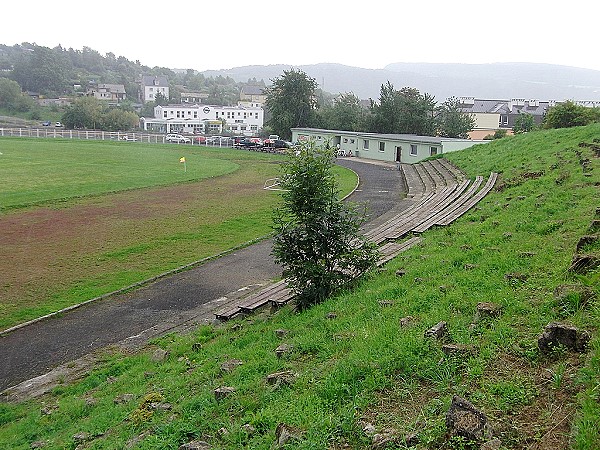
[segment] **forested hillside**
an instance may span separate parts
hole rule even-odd
[[[72,94],[79,90],[84,92],[91,85],[99,83],[124,84],[128,100],[138,101],[140,75],[164,75],[170,83],[171,98],[178,99],[180,92],[184,89],[208,94],[207,103],[228,105],[237,103],[241,86],[247,83],[237,82],[226,76],[207,77],[192,70],[182,71],[174,71],[168,68],[144,66],[140,61],[131,61],[124,57],[109,53],[103,56],[99,52],[88,47],[82,49],[64,48],[60,46],[53,48],[44,47],[34,44],[24,43],[19,45],[9,46],[0,44],[0,75],[15,81],[20,85],[23,91],[35,92],[48,97],[55,97]],[[258,84],[257,80],[250,80]]]

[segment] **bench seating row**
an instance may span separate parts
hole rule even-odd
[[[483,176],[478,176],[472,181],[449,161],[442,158],[415,164],[403,164],[399,167],[403,174],[407,190],[407,198],[413,202],[407,208],[381,225],[365,232],[365,236],[371,241],[379,245],[381,257],[377,265],[382,266],[402,252],[419,243],[422,238],[418,235],[435,225],[448,225],[469,210],[493,188],[498,174],[492,173],[482,188]],[[240,314],[248,314],[267,305],[279,308],[293,299],[293,293],[287,286],[286,280],[281,280],[243,298],[234,305],[227,306],[215,313],[216,318],[222,321],[228,320]]]

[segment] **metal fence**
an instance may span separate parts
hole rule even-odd
[[[30,128],[26,127],[12,128],[0,128],[0,137],[19,137],[42,138],[57,138],[87,140],[106,140],[128,142],[163,143],[169,143],[166,139],[166,135],[162,134],[134,132],[114,132],[91,130],[72,130],[61,128],[50,127],[38,128]],[[202,142],[198,142],[197,137],[189,136],[191,142],[183,145],[196,145],[218,147],[234,147],[234,141],[232,137],[209,136]]]

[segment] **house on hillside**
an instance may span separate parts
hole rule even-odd
[[[362,158],[391,162],[416,163],[428,157],[465,149],[477,144],[489,141],[484,141],[403,134],[383,134],[307,128],[292,128],[292,141],[294,142],[312,139],[318,144],[334,147],[344,154]]]
[[[126,94],[124,85],[120,84],[99,84],[90,87],[86,92],[86,96],[92,96],[96,98],[101,100],[105,100],[111,103],[115,103],[117,104],[122,101],[126,98]]]
[[[266,100],[266,95],[264,92],[263,87],[254,85],[247,85],[241,88],[240,95],[240,99],[238,103],[241,106],[258,107],[262,107]]]
[[[140,92],[141,98],[140,100],[144,103],[155,100],[157,94],[160,93],[167,99],[169,99],[169,85],[166,77],[162,76],[141,76],[141,87]]]

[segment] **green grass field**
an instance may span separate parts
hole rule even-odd
[[[126,143],[99,141],[84,141],[62,140],[49,142],[45,139],[29,139],[13,138],[2,140],[2,154],[0,158],[0,178],[4,181],[0,187],[0,207],[7,209],[54,202],[72,198],[104,194],[132,189],[161,186],[200,180],[233,172],[238,169],[238,164],[229,159],[211,158],[204,152],[190,151],[191,147],[166,146],[137,143]],[[180,160],[182,156],[186,157],[185,169]]]
[[[282,156],[241,150],[171,145],[67,140],[5,138],[0,140],[0,179],[5,180],[0,187],[0,271],[3,275],[0,285],[0,328],[6,328],[133,284],[198,260],[215,255],[270,233],[272,211],[279,199],[278,193],[261,189],[265,181],[278,175]],[[357,177],[348,170],[336,168],[344,194],[354,188]],[[180,157],[186,157],[185,170]]]
[[[40,399],[17,404],[0,404],[0,442],[10,449],[30,449],[32,442],[45,442],[45,448],[76,448],[75,434],[86,433],[85,449],[174,449],[194,439],[207,441],[213,449],[274,449],[275,429],[280,422],[299,428],[300,437],[285,448],[312,449],[375,449],[374,440],[364,429],[368,423],[378,432],[393,431],[398,439],[380,448],[406,448],[404,436],[415,435],[417,442],[411,449],[473,450],[480,446],[446,433],[445,415],[453,395],[461,395],[485,412],[502,449],[561,449],[594,450],[600,448],[600,338],[600,269],[578,274],[567,272],[580,237],[590,233],[591,221],[599,219],[600,160],[590,147],[600,136],[600,124],[582,128],[536,132],[496,141],[447,156],[472,177],[498,171],[501,175],[495,189],[467,214],[451,225],[424,232],[422,243],[389,262],[383,271],[371,274],[356,287],[298,315],[289,306],[272,315],[267,312],[221,325],[204,326],[186,335],[171,334],[155,340],[149,348],[135,354],[106,350],[102,362],[80,382],[66,383]],[[559,347],[550,356],[539,353],[537,339],[547,322],[562,320],[590,332],[592,336],[588,351],[580,354]],[[437,343],[423,337],[425,330],[442,320],[447,322],[452,342],[468,345],[469,351],[461,356],[447,356]],[[494,302],[502,308],[500,317],[475,322],[474,315],[478,302]],[[590,289],[594,296],[585,301],[577,294],[557,296],[557,288],[567,286]],[[293,382],[270,385],[265,378],[275,371],[291,371]],[[212,391],[221,386],[234,386],[236,392],[218,401]],[[157,346],[170,352],[166,361],[154,361],[151,355]],[[292,352],[280,359],[273,350],[283,342],[292,346]],[[231,371],[221,370],[221,364],[235,357],[243,363]],[[600,254],[597,242],[582,249],[592,255]],[[400,326],[400,318],[413,317],[410,326]],[[288,331],[282,339],[275,334],[280,328]]]

